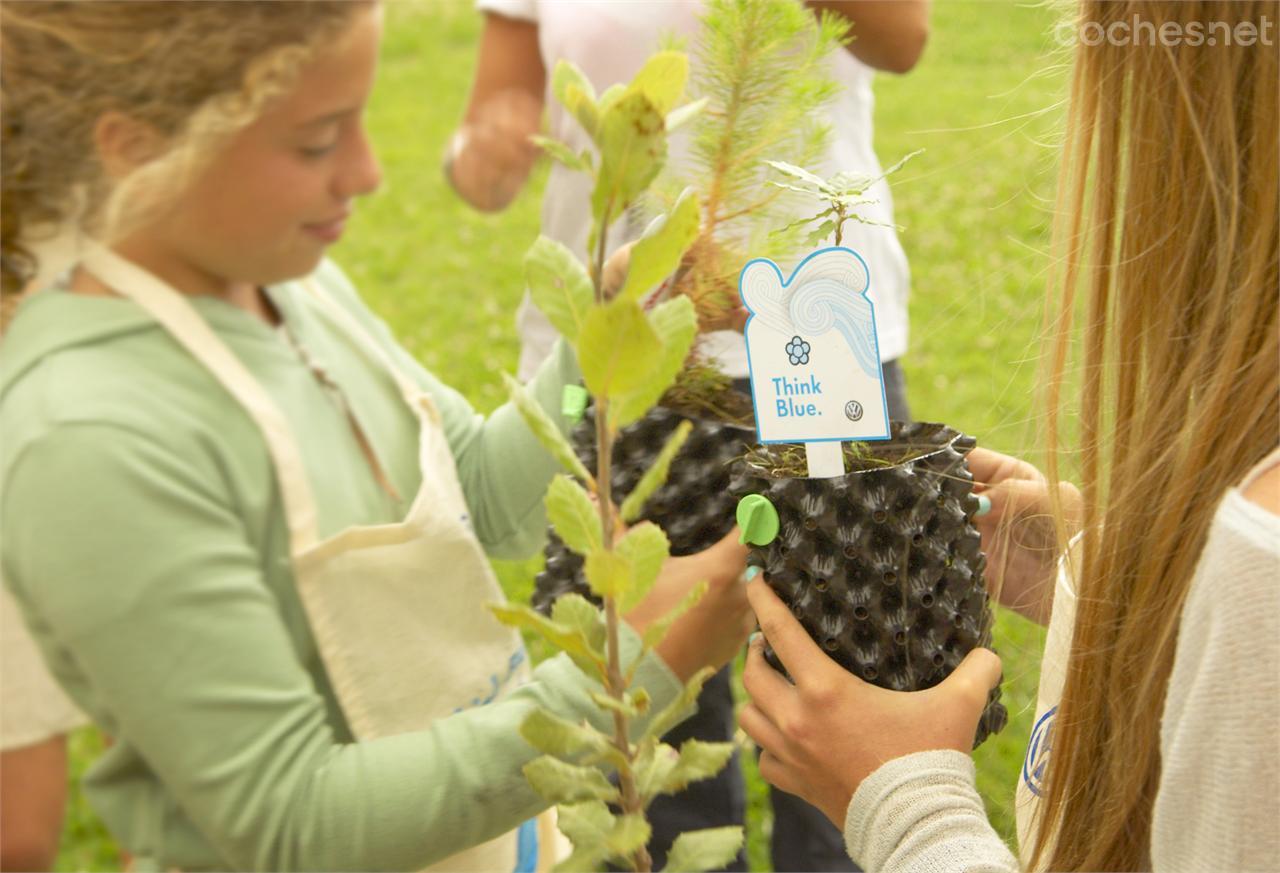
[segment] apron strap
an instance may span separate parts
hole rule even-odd
[[[155,319],[182,346],[213,375],[240,404],[260,429],[273,462],[289,528],[292,554],[300,554],[318,542],[316,508],[300,451],[288,422],[254,377],[183,296],[158,278],[98,243],[91,243],[82,260],[84,266],[113,290],[134,302]]]
[[[352,314],[342,306],[312,278],[303,280],[303,286],[314,298],[318,299],[330,317],[344,333],[352,337],[371,361],[386,371],[395,382],[409,408],[416,412],[421,408],[421,399],[426,392],[408,377],[402,368],[392,358],[386,350]]]

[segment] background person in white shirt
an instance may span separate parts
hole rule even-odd
[[[537,155],[527,136],[538,131],[545,108],[550,136],[578,151],[591,145],[584,130],[549,94],[548,72],[560,58],[575,62],[600,93],[611,84],[630,80],[668,32],[696,39],[703,4],[632,0],[476,0],[486,17],[475,78],[466,114],[451,144],[445,171],[457,192],[475,208],[492,212],[506,207],[521,190]],[[918,61],[927,39],[929,0],[864,0],[860,2],[806,3],[818,14],[825,8],[851,19],[856,40],[830,58],[832,77],[844,87],[831,106],[832,135],[828,154],[813,170],[827,176],[843,170],[878,176],[882,169],[872,147],[872,81],[876,68],[902,74]],[[863,254],[870,266],[890,417],[910,418],[899,359],[907,350],[908,265],[893,225],[893,200],[883,179],[868,192],[877,202],[864,208],[865,217],[891,226],[847,224],[842,242]],[[843,850],[839,834],[818,811],[790,795],[774,793],[773,863],[777,870],[854,870]],[[745,802],[741,772],[733,764],[714,780],[695,784],[680,798],[660,798],[653,807],[655,864],[661,864],[667,843],[681,830],[742,822]],[[542,233],[566,245],[585,262],[589,224],[590,179],[553,163],[542,203]],[[697,714],[678,729],[678,738],[729,739],[734,731],[728,673],[723,671],[704,689]],[[516,317],[522,342],[519,374],[526,379],[548,354],[558,334],[527,295]],[[721,331],[703,335],[701,348],[716,358],[728,376],[744,380],[748,372],[741,332]],[[628,242],[644,228],[627,226],[623,220],[609,240],[613,249]]]
[[[1280,420],[1280,93],[1280,62],[1273,42],[1248,38],[1211,44],[1096,40],[1107,22],[1145,20],[1160,33],[1191,33],[1209,14],[1237,35],[1263,32],[1280,8],[1276,2],[1197,3],[1084,0],[1068,119],[1056,239],[1062,299],[1048,347],[1047,475],[1014,458],[976,449],[969,461],[991,512],[979,519],[993,592],[1002,603],[1049,625],[1035,724],[1018,788],[1017,813],[1021,858],[1016,860],[986,819],[968,751],[989,690],[1001,673],[997,657],[977,649],[940,686],[911,694],[878,689],[841,670],[808,636],[761,579],[748,588],[761,628],[797,684],[791,686],[763,660],[760,638],[752,646],[743,681],[754,702],[741,711],[741,726],[762,746],[760,773],[776,786],[802,794],[844,827],[848,853],[867,868],[880,871],[1013,870],[1275,870],[1280,856],[1280,452],[1276,425]],[[1080,490],[1058,482],[1059,434],[1068,417],[1078,417]],[[1058,403],[1068,368],[1082,383],[1078,407]],[[1089,314],[1081,332],[1071,330],[1076,312]]]

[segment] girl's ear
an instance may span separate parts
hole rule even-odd
[[[160,154],[162,150],[163,139],[154,127],[116,110],[108,110],[95,123],[93,134],[94,147],[106,173],[114,182],[120,180]]]

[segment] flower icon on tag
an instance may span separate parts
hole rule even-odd
[[[792,365],[802,365],[809,363],[810,344],[805,341],[799,336],[794,336],[785,348],[787,354]]]

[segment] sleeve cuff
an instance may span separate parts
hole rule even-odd
[[[538,22],[537,5],[536,0],[476,0],[475,7],[478,12],[485,13],[492,13],[519,20],[534,22]]]
[[[847,851],[864,869],[878,871],[1017,871],[1017,864],[1011,853],[988,822],[981,797],[975,787],[975,765],[970,755],[953,750],[932,750],[903,756],[885,763],[864,780],[855,793],[847,811],[844,834]]]

